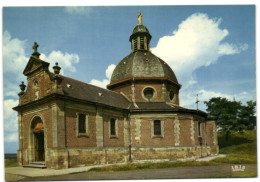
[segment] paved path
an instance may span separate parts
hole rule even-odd
[[[104,179],[108,180],[137,179],[163,179],[186,178],[202,178],[206,177],[217,176],[230,175],[238,172],[232,172],[232,164],[221,164],[216,166],[207,166],[185,167],[170,168],[162,169],[136,170],[132,171],[128,171],[106,172],[87,172],[75,173],[60,175],[52,176],[30,177],[26,177],[14,180],[36,181],[63,180],[61,181],[90,180],[100,180]],[[257,164],[245,164],[245,172],[257,172]],[[6,180],[11,180],[10,178]]]

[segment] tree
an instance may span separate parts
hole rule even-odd
[[[217,97],[213,97],[208,101],[203,102],[206,104],[207,108],[207,112],[211,115],[216,116],[218,117],[217,122],[217,127],[223,130],[224,131],[240,131],[249,130],[253,129],[256,124],[255,110],[256,102],[254,101],[249,101],[248,100],[247,105],[241,105],[243,104],[239,101],[230,101],[225,98]]]

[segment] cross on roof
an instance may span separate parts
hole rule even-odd
[[[37,48],[40,46],[36,43],[38,42],[34,42],[34,44],[32,48],[33,48],[34,52],[37,52]]]
[[[199,100],[198,99],[198,95],[197,93],[196,102],[197,106],[197,110],[198,110],[198,106]]]

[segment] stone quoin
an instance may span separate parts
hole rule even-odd
[[[100,164],[121,163],[132,161],[165,161],[188,160],[218,154],[218,145],[215,118],[202,111],[184,108],[179,105],[179,92],[181,85],[173,71],[165,62],[150,51],[151,36],[148,29],[142,23],[142,15],[139,11],[138,20],[138,25],[134,28],[129,40],[131,44],[131,53],[120,61],[114,70],[109,84],[106,90],[59,74],[61,69],[56,62],[53,73],[49,69],[49,64],[41,59],[38,50],[39,45],[35,42],[33,47],[34,51],[27,64],[23,73],[27,78],[27,85],[22,82],[20,86],[21,90],[19,94],[19,105],[14,108],[18,113],[19,139],[19,146],[17,157],[19,166],[24,166],[39,162],[49,168],[59,169]]]

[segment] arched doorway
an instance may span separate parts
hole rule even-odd
[[[33,138],[33,147],[35,156],[34,161],[45,161],[45,156],[44,139],[44,126],[42,121],[40,117],[35,117],[31,125],[32,132]]]

